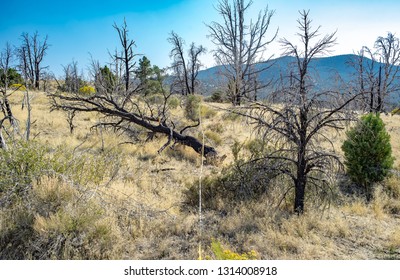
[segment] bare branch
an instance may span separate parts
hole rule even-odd
[[[301,11],[298,23],[301,48],[286,39],[280,39],[285,54],[294,56],[296,62],[290,73],[289,82],[282,81],[277,91],[269,96],[276,101],[253,102],[249,111],[241,114],[247,116],[256,126],[265,143],[269,148],[263,158],[267,160],[269,165],[264,167],[272,172],[278,172],[290,178],[293,182],[295,193],[294,211],[299,214],[303,214],[306,190],[308,186],[315,186],[319,183],[326,186],[334,180],[335,171],[340,169],[342,165],[339,158],[334,152],[333,142],[331,141],[332,129],[341,129],[349,121],[354,118],[348,108],[351,103],[359,97],[360,93],[343,93],[342,91],[320,90],[313,85],[314,81],[309,66],[312,60],[318,56],[326,54],[335,43],[335,32],[318,39],[319,33],[319,27],[314,30],[311,26],[311,22],[308,11]],[[324,148],[320,147],[324,142]]]
[[[277,30],[270,40],[265,40],[274,11],[269,11],[268,7],[259,12],[258,16],[255,22],[246,23],[246,14],[253,1],[233,0],[233,5],[227,0],[221,0],[216,7],[217,12],[222,16],[222,23],[212,22],[207,26],[210,32],[209,36],[217,48],[213,51],[216,62],[224,67],[223,75],[227,81],[227,94],[231,99],[233,105],[241,105],[241,98],[250,98],[251,93],[254,95],[253,99],[257,100],[257,91],[265,86],[258,80],[258,73],[261,71],[255,67],[255,63],[262,60],[266,46],[276,38]]]

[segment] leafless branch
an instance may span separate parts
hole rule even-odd
[[[253,99],[257,99],[257,91],[265,86],[258,80],[258,75],[262,70],[255,67],[256,63],[262,60],[264,52],[268,44],[272,42],[277,35],[277,30],[268,41],[266,37],[274,11],[269,11],[268,7],[259,12],[257,19],[248,23],[246,21],[246,14],[253,1],[233,0],[231,4],[229,0],[221,0],[216,7],[217,12],[222,16],[222,23],[212,22],[207,26],[210,32],[209,36],[216,47],[214,51],[214,57],[217,63],[224,66],[223,75],[227,81],[227,94],[231,99],[233,105],[241,105],[241,99],[245,97],[249,98],[251,93],[255,95]],[[264,63],[268,69],[268,63]]]

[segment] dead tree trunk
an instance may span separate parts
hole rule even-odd
[[[381,112],[383,108],[382,92],[381,88],[382,80],[382,67],[380,64],[379,69],[377,85],[377,107],[375,111],[377,112]]]
[[[297,173],[294,181],[295,189],[295,193],[294,212],[300,215],[304,213],[304,209],[305,191],[307,178],[306,169],[307,163],[305,151],[306,144],[305,140],[305,137],[299,137],[304,139],[299,140],[302,141],[300,142],[305,141],[303,143],[299,145],[299,151],[297,161]]]
[[[169,101],[172,93],[164,90],[163,77],[162,71],[158,71],[155,78],[163,98],[162,102],[155,102],[143,92],[143,83],[135,84],[128,84],[132,87],[127,88],[127,83],[128,79],[124,79],[125,89],[123,89],[122,84],[116,85],[112,88],[106,87],[98,87],[96,93],[87,97],[77,93],[56,93],[47,95],[51,98],[51,109],[56,110],[60,109],[69,112],[93,112],[98,113],[101,117],[101,121],[95,127],[105,128],[107,127],[111,128],[115,131],[121,131],[137,139],[139,134],[145,134],[149,132],[162,134],[168,137],[167,143],[162,146],[159,151],[160,152],[174,142],[190,147],[199,154],[203,153],[206,158],[213,158],[217,157],[217,153],[214,148],[206,145],[194,137],[183,134],[185,130],[195,126],[177,127],[179,121],[174,121],[171,117]],[[125,21],[121,28],[114,24],[114,28],[118,31],[122,47],[125,52],[121,57],[115,56],[115,62],[120,61],[127,66],[125,76],[130,73],[139,73],[133,69],[135,64],[133,58],[137,55],[133,53],[134,41],[127,39],[128,28]],[[107,79],[101,75],[102,69],[98,63],[93,62],[91,72],[99,84],[107,82]],[[140,77],[135,76],[134,80],[141,81]]]
[[[180,82],[178,85],[185,95],[191,94],[191,88],[189,84],[189,76],[183,48],[184,48],[184,42],[182,38],[178,36],[179,35],[172,31],[170,36],[167,40],[173,45],[173,49],[170,52],[170,56],[173,60],[172,68],[174,71],[177,78]]]
[[[4,100],[3,98],[6,113],[6,117],[7,116],[9,120],[11,125],[14,125],[14,119],[10,104],[9,103],[8,99],[6,95],[4,95]]]
[[[267,102],[252,103],[252,115],[247,115],[257,126],[264,142],[275,148],[265,152],[262,158],[266,160],[265,168],[271,172],[276,172],[292,180],[289,190],[294,189],[294,213],[300,215],[304,213],[305,207],[305,198],[309,188],[315,188],[323,200],[329,200],[325,190],[331,188],[336,178],[335,171],[340,169],[342,165],[339,158],[334,151],[333,143],[330,139],[332,133],[331,129],[341,130],[347,121],[351,120],[351,113],[347,111],[349,104],[361,95],[340,92],[330,89],[320,89],[315,86],[314,79],[309,67],[315,57],[328,51],[335,43],[335,33],[325,35],[322,39],[318,39],[318,29],[312,29],[308,11],[300,11],[299,34],[302,43],[299,47],[284,38],[280,41],[285,50],[285,54],[295,57],[295,62],[290,75],[282,81],[282,89],[279,83],[278,90],[269,97],[277,103]],[[330,148],[326,148],[323,143],[329,144]]]
[[[18,51],[20,62],[25,78],[30,80],[32,85],[37,89],[39,89],[39,83],[41,75],[43,71],[46,67],[42,67],[42,62],[46,54],[47,50],[49,46],[47,42],[47,35],[44,40],[40,42],[38,33],[36,32],[33,36],[29,36],[29,34],[25,33],[22,34],[22,44]]]
[[[120,41],[122,48],[121,56],[118,56],[117,51],[114,57],[116,61],[121,61],[124,66],[125,70],[124,76],[125,86],[125,90],[128,91],[130,87],[131,79],[131,73],[135,65],[134,60],[136,56],[133,51],[133,49],[135,46],[135,41],[129,39],[128,34],[129,33],[125,18],[122,26],[118,26],[114,23],[113,27],[115,28],[118,33]]]
[[[295,194],[294,211],[299,215],[303,214],[304,212],[305,189],[306,183],[306,177],[304,176],[300,176],[295,182]]]
[[[7,148],[7,146],[4,138],[2,134],[3,123],[4,119],[0,121],[0,149],[2,149],[6,150]]]
[[[116,129],[128,130],[129,125],[133,124],[146,129],[154,133],[159,133],[168,136],[168,141],[167,145],[169,145],[171,141],[190,147],[195,151],[200,154],[204,151],[203,155],[207,158],[214,158],[218,156],[217,151],[213,147],[206,145],[194,137],[183,134],[183,131],[189,127],[184,128],[179,132],[174,129],[173,122],[169,127],[166,120],[160,122],[160,118],[156,117],[142,115],[139,113],[129,112],[116,104],[113,98],[108,99],[107,97],[103,96],[84,97],[77,95],[50,94],[49,96],[52,100],[52,109],[61,109],[66,111],[83,112],[97,112],[106,117],[112,119],[112,121],[107,123],[102,123],[102,125],[107,125],[115,128]]]
[[[254,91],[265,87],[267,83],[254,83],[251,78],[271,66],[266,64],[260,69],[255,69],[254,64],[259,61],[264,61],[263,54],[268,44],[274,40],[277,34],[277,30],[268,41],[266,37],[274,11],[269,11],[268,7],[258,13],[257,18],[247,20],[247,16],[253,1],[235,0],[231,1],[225,0],[221,0],[217,2],[215,9],[222,17],[221,23],[217,22],[212,22],[207,26],[210,32],[210,38],[217,48],[213,52],[216,63],[223,67],[222,74],[228,83],[234,82],[236,84],[227,86],[227,94],[234,105],[240,105],[243,98],[248,98]]]

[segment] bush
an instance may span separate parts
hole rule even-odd
[[[366,194],[367,200],[371,200],[373,192],[371,188],[373,183],[383,181],[392,167],[394,162],[390,141],[390,136],[386,131],[384,123],[378,114],[371,113],[362,117],[360,122],[352,129],[347,132],[347,140],[343,143],[342,148],[345,158],[345,164],[348,174],[352,181],[362,187]]]
[[[91,86],[84,86],[79,89],[79,93],[87,95],[94,94],[95,92],[95,88]]]
[[[186,100],[184,109],[185,111],[185,117],[190,120],[193,121],[198,121],[199,119],[200,113],[202,118],[207,119],[214,117],[217,113],[217,111],[209,107],[202,104],[202,96],[196,95],[189,95]]]
[[[26,194],[30,189],[32,181],[40,177],[46,169],[47,171],[49,167],[49,162],[46,157],[47,149],[35,142],[28,143],[26,142],[15,142],[15,148],[8,150],[0,149],[0,206],[5,206],[13,204],[17,200],[26,196]]]
[[[235,207],[238,203],[246,201],[253,201],[258,199],[264,194],[268,193],[273,179],[277,176],[276,172],[266,170],[265,166],[272,164],[264,161],[247,162],[241,159],[237,159],[233,165],[223,168],[219,175],[212,174],[207,176],[202,180],[202,204],[203,208],[212,210],[221,211],[229,210],[230,207]],[[188,187],[184,194],[184,199],[183,208],[192,208],[198,205],[199,197],[198,181]]]
[[[173,96],[168,99],[168,104],[171,109],[175,109],[178,108],[179,104],[180,106],[180,99],[177,97]]]
[[[104,178],[108,179],[115,175],[120,166],[118,155],[111,152],[106,152],[99,154],[79,153],[75,151],[68,152],[65,147],[52,151],[47,147],[33,141],[31,142],[17,142],[7,150],[0,149],[0,259],[95,259],[114,258],[121,255],[119,244],[120,233],[113,213],[107,213],[102,199],[96,194]]]
[[[249,141],[248,141],[245,146],[245,147],[250,153],[252,155],[256,157],[261,157],[265,151],[266,147],[266,146],[265,142],[261,139],[254,139]]]
[[[8,84],[23,84],[24,82],[24,81],[21,75],[16,69],[12,68],[8,68],[7,75],[6,74],[4,70],[0,68],[0,86],[5,86],[6,81],[6,77],[8,81]]]
[[[199,120],[199,107],[201,103],[202,99],[201,96],[195,95],[189,95],[186,100],[185,107],[185,117],[190,120],[195,121]]]
[[[208,102],[212,102],[221,103],[226,102],[226,95],[221,91],[216,91],[214,92],[213,92],[211,96],[208,98],[207,99]]]
[[[103,66],[105,67],[100,68],[98,73],[96,73],[96,79],[95,83],[96,87],[96,91],[99,92],[106,90],[106,92],[110,93],[113,92],[115,87],[117,83],[117,77],[107,66]]]
[[[17,83],[15,84],[11,84],[10,87],[11,89],[16,90],[25,91],[26,89],[26,87],[22,84]]]
[[[219,241],[213,240],[211,246],[211,248],[216,260],[256,260],[257,258],[257,253],[253,250],[249,252],[240,254],[227,249],[224,249]],[[207,259],[211,259],[209,256]]]
[[[79,190],[76,186],[61,179],[47,177],[43,177],[32,183],[32,187],[24,200],[20,200],[11,207],[0,210],[4,223],[0,224],[0,259],[112,259],[121,254],[119,243],[121,237],[114,219],[106,215],[104,207],[92,198],[93,194],[87,191]]]

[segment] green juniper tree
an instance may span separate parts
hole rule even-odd
[[[390,141],[390,136],[386,131],[384,123],[378,114],[371,113],[362,117],[359,123],[352,129],[347,132],[347,140],[343,143],[342,148],[345,158],[345,164],[348,174],[352,181],[364,188],[367,200],[371,200],[372,196],[372,184],[383,180],[388,174],[394,163]]]

